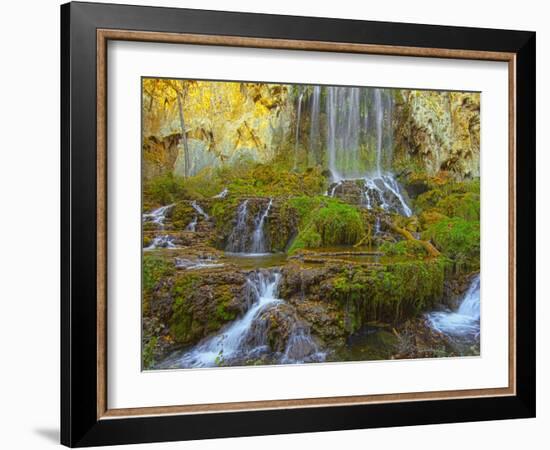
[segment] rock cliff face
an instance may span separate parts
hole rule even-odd
[[[175,165],[179,152],[179,145],[181,134],[171,134],[166,136],[156,136],[152,135],[144,139],[143,146],[143,177],[145,181],[172,171]]]
[[[283,85],[256,83],[224,83],[193,81],[182,87],[178,104],[176,93],[180,86],[176,81],[152,84],[154,80],[146,80],[143,101],[143,123],[144,175],[146,179],[169,172],[181,176],[185,175],[184,145],[189,153],[189,175],[194,175],[204,169],[244,159],[262,162],[272,158],[291,128],[291,120],[294,114],[292,101],[289,97],[287,87]],[[182,138],[182,119],[179,108],[180,102],[185,132],[185,144]]]
[[[452,172],[458,179],[479,177],[480,136],[480,93],[470,93],[402,90],[396,93],[395,134],[395,156],[394,165],[403,169],[408,168],[434,176],[440,171]]]

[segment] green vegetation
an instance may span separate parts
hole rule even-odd
[[[344,305],[344,310],[346,315],[345,326],[348,332],[353,333],[366,323],[379,321],[384,322],[395,323],[405,317],[412,317],[434,304],[442,295],[447,263],[444,257],[435,259],[413,260],[402,262],[390,263],[381,268],[373,269],[367,269],[360,267],[346,269],[333,279],[331,295],[333,299]]]
[[[390,256],[399,256],[420,257],[424,257],[428,256],[427,252],[424,246],[417,241],[403,240],[395,243],[387,242],[381,244],[380,249],[385,255]]]
[[[423,239],[430,239],[439,250],[444,254],[453,260],[456,270],[461,271],[479,270],[480,237],[480,228],[479,221],[468,221],[458,217],[444,219],[431,225],[423,234]]]
[[[410,345],[412,357],[421,357],[417,347],[431,348],[432,355],[446,348],[440,335],[429,328],[422,315],[439,307],[439,303],[450,304],[444,293],[460,294],[468,278],[480,265],[479,94],[401,89],[330,87],[243,82],[225,82],[145,78],[142,82],[142,139],[143,213],[162,207],[155,215],[144,214],[142,226],[143,261],[142,274],[142,362],[144,368],[162,367],[162,361],[172,351],[187,351],[245,313],[264,286],[268,271],[281,273],[276,295],[282,301],[266,307],[250,326],[246,342],[256,339],[270,349],[269,354],[231,355],[220,347],[213,354],[211,365],[268,364],[287,353],[290,337],[303,330],[304,340],[296,351],[307,351],[306,333],[311,333],[311,347],[319,346],[331,358],[357,338],[363,339],[358,352],[341,358],[380,359],[403,357],[403,341]]]
[[[185,185],[186,184],[184,179],[169,172],[165,174],[154,178],[144,185],[143,193],[144,197],[144,205],[167,205],[184,198],[188,198],[188,194]]]
[[[291,254],[302,248],[312,248],[339,245],[353,245],[359,242],[365,235],[365,226],[362,215],[357,207],[346,204],[336,199],[321,197],[298,197],[289,201],[297,210],[300,221],[298,235],[289,249],[289,253]]]

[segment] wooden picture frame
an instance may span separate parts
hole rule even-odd
[[[535,413],[535,33],[529,32],[390,23],[86,3],[76,2],[61,6],[61,143],[61,201],[62,205],[61,256],[61,307],[61,442],[69,446],[85,446],[317,431],[532,417]],[[107,338],[106,275],[107,271],[106,180],[107,125],[106,108],[106,54],[108,40],[114,40],[316,51],[499,61],[507,62],[509,70],[509,256],[509,386],[505,388],[251,402],[224,403],[121,409],[110,409],[107,404],[107,379],[106,346]]]

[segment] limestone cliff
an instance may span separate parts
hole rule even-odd
[[[479,176],[480,134],[480,93],[401,90],[396,92],[395,131],[395,147],[394,166],[401,168],[407,168],[434,175],[441,170],[452,172],[459,179]]]

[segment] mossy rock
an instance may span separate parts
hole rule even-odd
[[[366,233],[364,219],[359,208],[343,203],[338,200],[326,198],[321,199],[315,198],[311,199],[297,198],[293,202],[301,219],[299,226],[299,233],[289,249],[289,253],[293,253],[300,249],[340,245],[354,245],[363,239]]]
[[[177,274],[170,292],[173,299],[172,314],[169,321],[170,334],[174,342],[181,345],[189,345],[194,344],[207,335],[217,331],[226,323],[234,320],[243,311],[245,299],[244,293],[245,277],[241,272],[213,271],[212,272],[188,273]]]
[[[431,225],[423,232],[422,237],[433,242],[436,247],[446,256],[452,259],[455,265],[456,271],[471,271],[479,269],[480,259],[480,225],[479,221],[468,221],[459,217],[454,217],[441,220]]]
[[[353,333],[366,323],[373,322],[396,323],[416,315],[434,305],[440,298],[443,292],[446,267],[446,262],[444,258],[435,259],[420,259],[391,263],[375,269],[371,269],[360,267],[349,267],[341,271],[341,273],[325,282],[322,289],[326,298],[339,303],[343,309],[345,318],[343,326],[348,333]]]
[[[193,220],[198,214],[192,207],[188,201],[182,201],[184,202],[179,202],[172,208],[171,213],[169,217],[173,228],[177,230],[185,230],[186,228]]]

